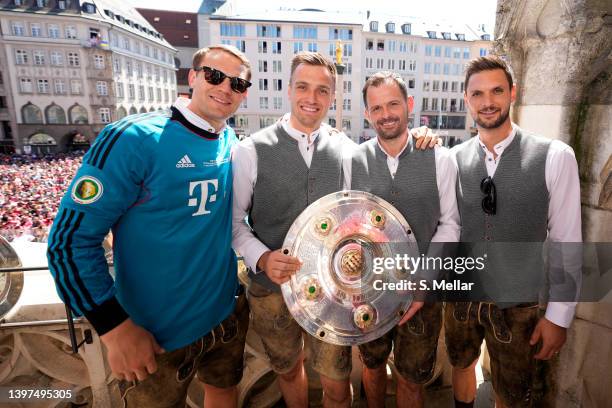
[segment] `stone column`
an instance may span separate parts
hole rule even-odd
[[[575,151],[580,173],[582,205],[583,238],[585,242],[612,242],[612,58],[612,3],[608,0],[498,0],[494,52],[507,58],[515,73],[518,95],[513,112],[513,120],[526,129],[569,143]],[[568,333],[568,341],[561,354],[557,372],[556,406],[561,407],[592,407],[607,406],[612,398],[609,372],[612,365],[612,302],[580,303],[577,309],[576,319]],[[584,279],[587,285],[597,282],[612,286],[612,257],[606,247],[586,247]]]

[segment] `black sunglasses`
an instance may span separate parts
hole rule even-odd
[[[203,71],[204,73],[205,80],[212,85],[218,85],[222,83],[225,79],[229,77],[231,89],[235,92],[240,93],[245,93],[252,84],[248,81],[242,78],[229,76],[224,73],[223,72],[213,68],[204,66],[194,68],[194,72]]]
[[[480,188],[482,193],[486,195],[483,199],[481,204],[483,211],[487,214],[492,215],[496,215],[496,188],[492,178],[488,176],[481,181]]]

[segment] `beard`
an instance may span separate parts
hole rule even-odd
[[[499,118],[493,122],[486,122],[481,119],[477,114],[475,120],[475,121],[481,128],[486,129],[495,129],[499,127],[503,124],[505,123],[509,116],[509,107],[505,110],[501,110]]]
[[[378,136],[382,139],[387,140],[391,140],[397,138],[405,132],[407,128],[407,121],[403,121],[398,117],[391,117],[377,122],[376,123],[375,129]],[[383,129],[383,124],[389,120],[393,120],[397,122],[397,126],[393,129]]]

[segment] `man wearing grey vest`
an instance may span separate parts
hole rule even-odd
[[[530,134],[510,122],[509,113],[516,91],[509,68],[503,60],[492,56],[476,58],[467,65],[464,100],[480,131],[477,136],[453,149],[458,169],[457,198],[462,223],[461,242],[473,248],[487,248],[487,270],[479,275],[489,299],[475,299],[471,302],[447,302],[444,319],[447,349],[453,368],[453,384],[456,407],[472,407],[476,394],[475,367],[484,338],[490,355],[493,388],[496,392],[496,407],[523,407],[544,406],[543,396],[546,369],[543,362],[557,354],[565,342],[567,329],[572,321],[576,303],[571,298],[548,302],[544,317],[539,309],[537,292],[541,266],[541,247],[532,257],[516,250],[547,240],[551,242],[581,242],[581,213],[579,183],[577,163],[572,149],[564,143]],[[580,277],[576,275],[567,277],[578,288]],[[524,278],[537,283],[521,286]],[[536,290],[529,298],[529,289]]]
[[[422,254],[432,255],[429,250],[431,242],[457,242],[460,233],[459,218],[455,194],[456,170],[448,149],[437,146],[434,150],[416,150],[412,136],[408,133],[408,117],[414,103],[401,76],[391,72],[379,72],[368,79],[363,89],[366,117],[376,131],[378,137],[360,145],[353,154],[352,161],[345,161],[345,173],[350,177],[352,189],[370,192],[386,200],[397,208],[411,226]],[[384,407],[386,386],[386,361],[393,347],[394,363],[399,373],[396,397],[398,407],[414,407],[423,406],[423,384],[432,378],[435,365],[437,345],[442,322],[442,305],[438,302],[424,302],[419,300],[413,302],[399,325],[380,338],[359,347],[361,358],[364,364],[363,382],[369,407]]]
[[[327,194],[341,190],[343,186],[342,157],[343,145],[352,143],[345,135],[330,135],[331,127],[322,123],[333,101],[336,76],[335,66],[319,53],[301,52],[293,58],[288,92],[292,111],[275,124],[256,133],[239,143],[233,155],[234,183],[233,246],[243,257],[250,270],[251,283],[247,291],[254,329],[261,338],[272,367],[279,376],[279,384],[287,407],[304,407],[308,406],[307,381],[303,363],[302,329],[289,313],[281,293],[279,286],[301,267],[299,260],[279,252],[291,224],[308,205]],[[348,407],[350,403],[349,377],[351,369],[351,348],[327,344],[311,336],[313,368],[320,374],[324,395],[324,407]],[[244,221],[248,215],[248,226]]]

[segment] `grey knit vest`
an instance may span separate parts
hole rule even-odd
[[[546,241],[549,197],[545,176],[545,168],[550,140],[526,133],[518,128],[514,139],[504,151],[493,177],[497,195],[496,215],[488,215],[483,211],[481,203],[485,195],[480,189],[481,181],[487,177],[485,154],[476,137],[458,146],[453,149],[458,165],[457,198],[462,225],[461,236],[465,256],[482,256],[487,253],[486,269],[474,275],[482,292],[473,295],[483,298],[473,300],[491,300],[505,307],[538,300],[538,291],[542,288],[544,275],[540,242]]]
[[[399,163],[395,177],[391,177],[387,163],[387,157],[378,144],[376,138],[360,145],[354,154],[352,161],[352,174],[351,189],[365,191],[382,198],[396,207],[409,223],[418,242],[421,253],[426,254],[431,240],[436,230],[440,216],[439,194],[437,185],[435,157],[435,151],[430,149],[424,151],[412,149],[410,144],[400,156]]]
[[[341,190],[343,181],[342,164],[342,150],[339,138],[331,137],[323,128],[313,145],[314,150],[310,167],[308,168],[298,148],[298,142],[286,133],[281,124],[277,123],[256,133],[251,136],[257,154],[257,178],[254,188],[252,205],[249,217],[249,223],[258,239],[272,250],[280,249],[291,225],[307,206],[323,196]],[[269,280],[266,273],[251,274],[251,279],[269,289],[279,292],[281,288]]]

